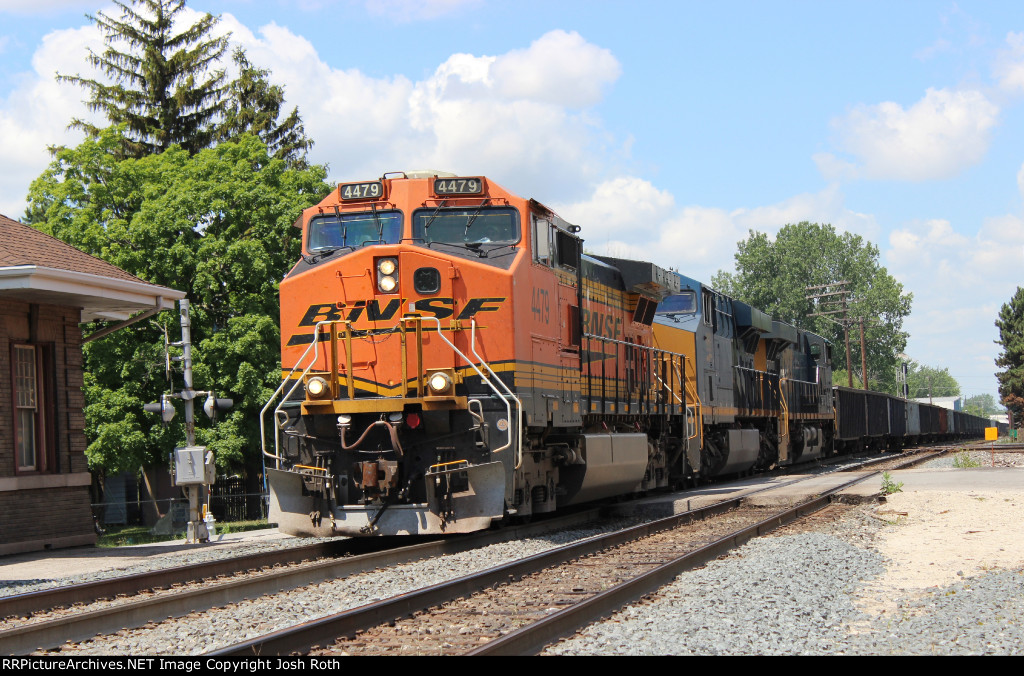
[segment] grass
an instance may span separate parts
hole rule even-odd
[[[141,526],[108,526],[105,534],[98,537],[96,546],[105,548],[173,541],[177,540],[184,541],[185,537],[185,532],[168,535],[155,535],[151,533],[149,527]],[[274,527],[277,524],[270,524],[265,520],[216,523],[217,534],[238,533]]]

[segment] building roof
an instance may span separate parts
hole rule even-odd
[[[139,282],[144,281],[112,264],[81,251],[66,243],[32,227],[13,220],[0,214],[0,267],[32,265]]]
[[[925,397],[915,398],[911,400],[913,401],[921,403],[930,403],[933,405],[938,406],[952,410],[961,410],[961,397],[955,396],[937,397]]]
[[[146,282],[107,262],[83,252],[66,243],[29,226],[0,215],[0,297],[12,297],[29,302],[82,307],[82,322],[96,319],[123,320],[133,313],[154,308],[173,309],[175,301],[186,296],[183,292]]]

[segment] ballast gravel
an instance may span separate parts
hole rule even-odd
[[[137,630],[131,629],[78,644],[63,646],[60,654],[77,655],[193,655],[224,647],[276,630],[453,579],[609,531],[636,524],[635,518],[602,522],[601,527],[582,527],[518,541],[496,544],[469,551],[406,564],[266,596],[193,615],[169,620]]]
[[[1024,561],[1018,548],[997,546],[1012,528],[990,534],[987,545],[1005,555],[1000,564],[985,563],[963,549],[954,582],[927,586],[906,584],[907,576],[893,578],[893,572],[907,566],[935,572],[935,579],[946,579],[941,570],[958,560],[933,550],[924,540],[916,562],[907,563],[906,551],[891,547],[893,539],[916,537],[913,514],[931,509],[928,500],[941,501],[945,509],[931,512],[925,522],[949,512],[969,512],[970,506],[961,502],[978,498],[949,494],[908,496],[880,508],[865,505],[847,513],[841,520],[818,531],[760,538],[701,569],[685,573],[653,597],[624,609],[611,618],[547,649],[545,655],[1009,655],[1024,653]],[[1009,523],[1021,523],[1023,501],[1020,494],[998,500]],[[945,525],[950,540],[973,537],[980,533],[967,523]],[[935,561],[927,561],[929,551],[935,552]]]

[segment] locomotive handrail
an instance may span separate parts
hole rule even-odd
[[[517,457],[515,467],[517,469],[521,468],[522,458],[522,408],[521,401],[501,379],[497,375],[486,362],[477,352],[475,346],[475,335],[476,323],[474,318],[471,322],[471,339],[470,346],[472,354],[474,355],[493,377],[516,403],[517,413],[517,422],[516,426],[517,432]],[[510,439],[509,443],[511,443],[511,423],[510,426]],[[509,418],[511,418],[511,412],[509,412]]]
[[[677,394],[671,388],[656,372],[652,372],[654,376],[665,389],[669,391],[670,395],[676,399],[679,403],[685,405],[684,400]]]
[[[703,448],[703,405],[700,399],[696,384],[696,375],[695,368],[692,361],[689,362],[684,359],[684,373],[679,375],[685,386],[689,385],[692,392],[687,391],[688,395],[692,394],[692,398],[695,402],[695,409],[696,421],[694,435],[687,437],[688,441],[695,437],[699,438],[699,445]],[[693,371],[693,376],[692,380],[687,380],[685,376],[685,370],[687,363]]]
[[[461,351],[450,341],[444,335],[440,320],[437,316],[424,317],[420,319],[432,319],[438,324],[437,335],[480,376],[483,382],[489,386],[501,400],[505,402],[508,419],[512,420],[511,407],[507,398],[497,389],[486,375]],[[497,453],[511,447],[513,435],[512,426],[510,421],[508,433],[508,440],[506,444],[491,453]],[[516,469],[520,467],[521,463],[522,445],[521,432],[517,429],[517,437],[519,444]],[[511,395],[516,402],[521,415],[521,404],[515,396]]]
[[[778,383],[781,407],[783,415],[780,436],[780,445],[783,437],[789,437],[789,411],[785,393],[783,390],[783,384],[787,379],[780,377]]]
[[[265,422],[266,412],[281,393],[310,351],[313,350],[313,357],[308,366],[304,369],[299,377],[295,379],[291,388],[285,396],[283,402],[275,408],[275,414],[294,392],[304,377],[318,360],[319,334],[322,326],[329,323],[336,323],[328,320],[322,320],[315,325],[313,333],[313,340],[284,378],[261,411],[260,417],[261,449],[264,456],[274,459],[277,465],[274,469],[279,469],[282,460],[279,450],[279,427],[275,427],[274,454],[269,453],[266,449]]]
[[[593,340],[614,345],[622,345],[628,349],[638,349],[647,352],[647,357],[662,356],[678,357],[686,365],[686,355],[681,352],[674,352],[658,347],[600,336],[590,333],[584,333],[583,338],[589,341]],[[675,373],[680,376],[679,380],[682,386],[682,391],[688,395],[686,387],[686,379],[679,373],[675,362],[670,358],[670,363]],[[665,381],[657,375],[651,367],[652,362],[648,362],[648,371],[661,383],[665,386]],[[605,398],[603,390],[605,377],[603,373],[603,361],[602,363],[602,390],[601,399]],[[587,374],[593,377],[593,369],[588,361],[587,368]],[[617,383],[620,378],[614,377],[616,383],[615,396],[617,401]],[[592,397],[588,388],[588,400]],[[681,400],[682,405],[686,406],[685,400]],[[680,397],[673,392],[673,396]],[[652,388],[647,391],[654,391]]]

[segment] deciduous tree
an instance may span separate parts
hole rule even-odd
[[[994,397],[990,394],[981,394],[965,398],[964,403],[964,411],[971,414],[986,417],[1006,412],[998,407]]]
[[[895,379],[898,362],[896,355],[904,350],[908,335],[902,328],[904,319],[910,312],[912,297],[879,263],[879,248],[857,235],[837,232],[832,225],[803,222],[782,227],[773,240],[765,233],[750,231],[748,238],[738,243],[735,273],[721,271],[712,278],[712,285],[724,292],[751,304],[780,319],[822,335],[834,344],[834,360],[838,368],[846,367],[843,328],[823,317],[811,317],[817,310],[805,287],[849,281],[849,318],[863,317],[867,319],[865,329],[869,386],[875,390],[895,391]],[[854,325],[850,330],[851,358],[854,371],[861,372],[859,329]]]
[[[191,301],[196,390],[215,389],[218,396],[235,398],[236,407],[215,426],[201,424],[196,437],[213,448],[222,467],[239,469],[247,457],[259,458],[258,418],[260,408],[280,381],[277,283],[298,258],[301,234],[291,226],[302,209],[318,201],[329,189],[322,166],[298,170],[271,156],[260,139],[248,134],[192,155],[175,145],[163,153],[136,159],[117,159],[114,150],[122,145],[121,128],[102,130],[75,148],[60,149],[48,169],[32,185],[29,199],[42,221],[35,226],[148,281],[186,291]],[[156,322],[141,322],[85,346],[87,453],[91,466],[111,472],[130,471],[165,460],[170,449],[185,438],[180,414],[167,430],[141,408],[168,390],[164,368],[162,324],[169,325],[172,340],[177,339],[177,313],[158,314]]]
[[[908,366],[907,383],[910,398],[916,398],[955,397],[960,395],[961,391],[958,381],[949,372],[947,367],[941,369],[924,365],[911,361]]]

